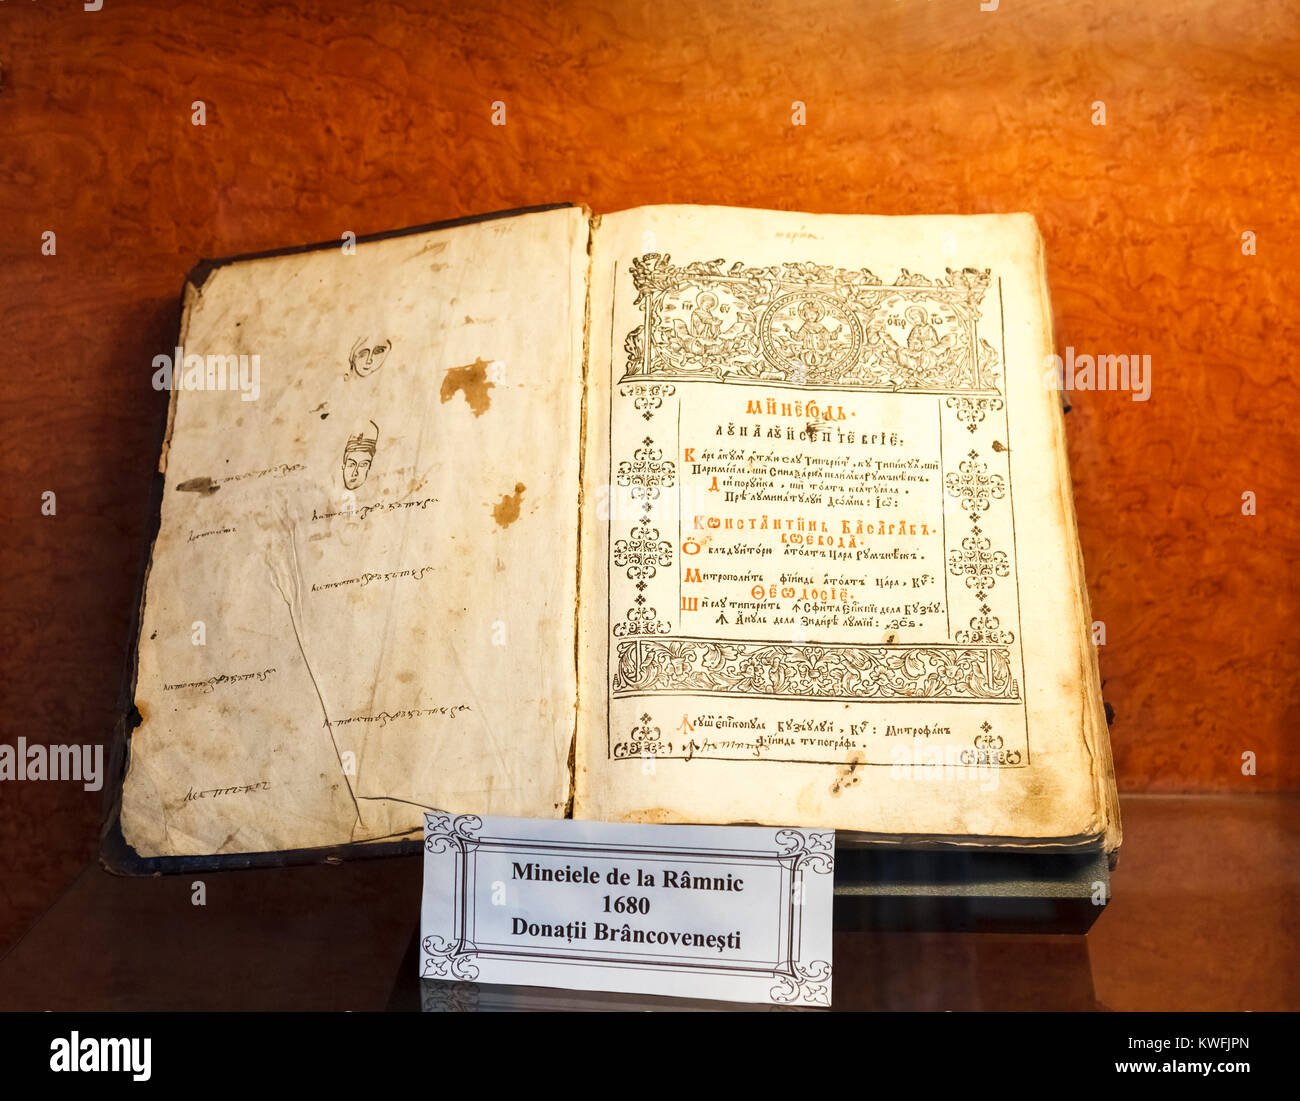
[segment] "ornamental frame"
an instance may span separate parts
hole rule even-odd
[[[992,395],[981,408],[999,408],[999,359],[995,349],[975,332],[983,296],[990,283],[990,269],[948,269],[942,281],[905,270],[889,285],[865,268],[856,271],[808,262],[752,267],[719,259],[675,266],[669,254],[649,253],[632,260],[631,271],[642,321],[625,337],[626,366],[619,385],[659,380],[705,381],[894,392]]]

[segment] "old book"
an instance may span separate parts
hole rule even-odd
[[[133,703],[113,866],[183,867],[223,858],[364,852],[419,835],[424,807],[473,814],[834,827],[848,839],[885,845],[1115,852],[1121,831],[1057,395],[1046,377],[1053,344],[1041,241],[1031,216],[870,217],[682,206],[640,208],[599,217],[566,205],[202,265],[187,283],[176,353],[155,360],[155,385],[171,388],[158,529],[147,573],[130,688]]]

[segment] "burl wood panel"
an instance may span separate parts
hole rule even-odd
[[[1296,516],[1291,495],[1299,398],[1290,351],[1296,343],[1299,10],[1296,3],[1169,0],[1141,5],[1015,0],[983,13],[977,0],[539,5],[489,0],[447,11],[411,4],[106,3],[95,13],[73,5],[6,3],[0,10],[0,332],[8,364],[4,379],[4,735],[53,742],[99,741],[110,731],[148,531],[147,499],[166,403],[150,386],[152,355],[172,348],[182,276],[199,259],[540,202],[583,200],[599,211],[652,202],[695,202],[871,213],[1033,211],[1046,237],[1060,348],[1151,355],[1153,389],[1146,403],[1115,392],[1075,394],[1070,453],[1094,613],[1107,627],[1102,662],[1121,787],[1149,791],[1269,791],[1297,789]],[[0,792],[0,947],[9,942],[95,850],[100,798],[68,784],[6,784]],[[57,516],[40,516],[43,491],[57,492]],[[206,126],[191,125],[192,101],[206,101]],[[41,255],[43,231],[57,233],[57,255]],[[1257,753],[1257,776],[1242,775],[1242,752]],[[507,104],[506,126],[490,125],[496,100]],[[1257,234],[1257,256],[1242,255],[1245,230]],[[794,101],[806,104],[806,126],[791,125]],[[1242,515],[1244,492],[1256,494],[1257,515]]]

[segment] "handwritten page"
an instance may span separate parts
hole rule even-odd
[[[144,723],[133,733],[122,815],[123,835],[142,857],[293,849],[405,835],[421,828],[423,807],[552,817],[566,811],[575,702],[573,651],[581,362],[588,222],[580,210],[565,209],[218,268],[187,296],[180,367],[198,356],[188,382],[208,387],[173,390],[161,519],[144,600],[135,701]],[[247,357],[229,376],[249,385],[217,388],[208,357]]]

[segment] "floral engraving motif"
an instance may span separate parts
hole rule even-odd
[[[663,755],[671,755],[673,746],[672,742],[664,742],[661,728],[657,725],[652,725],[653,719],[649,712],[643,712],[640,717],[638,723],[631,728],[627,737],[627,741],[616,743],[612,749],[611,759],[618,760],[636,758],[644,760]]]
[[[1003,407],[1003,398],[997,397],[949,396],[946,401],[947,408],[955,409],[958,422],[964,422],[969,432],[975,433],[989,411],[1000,411]]]
[[[944,280],[904,271],[889,285],[865,268],[857,271],[805,262],[754,268],[720,259],[677,266],[667,254],[649,253],[633,261],[630,270],[637,292],[634,306],[642,311],[643,320],[624,340],[627,364],[621,383],[658,379],[768,383],[930,393],[983,393],[990,396],[958,409],[959,419],[982,418],[987,409],[1000,408],[998,358],[992,346],[975,333],[982,300],[991,280],[989,270],[948,270]]]
[[[644,635],[663,635],[672,629],[670,623],[657,619],[657,610],[653,607],[646,607],[644,594],[639,594],[635,599],[635,605],[627,610],[624,620],[614,626],[612,632],[615,637],[621,638]]]
[[[1001,628],[999,618],[990,614],[990,609],[987,604],[982,604],[979,610],[981,614],[970,618],[970,630],[959,630],[953,635],[956,641],[964,644],[985,643],[1003,645],[1009,645],[1015,641],[1014,632]]]
[[[641,383],[620,387],[620,397],[634,397],[634,406],[646,421],[650,421],[655,413],[662,405],[664,398],[670,398],[676,394],[676,387],[670,383]]]
[[[425,978],[473,980],[479,976],[479,969],[470,956],[461,951],[461,941],[447,940],[440,936],[431,935],[423,938],[422,947],[426,955],[421,974]]]
[[[791,829],[782,829],[775,834],[778,856],[795,856],[794,870],[805,870],[817,873],[828,874],[834,872],[834,838],[831,832],[814,832],[810,836]]]
[[[634,450],[632,460],[623,460],[619,462],[616,473],[616,482],[619,487],[629,489],[633,500],[640,500],[643,517],[648,519],[653,501],[659,498],[662,489],[672,487],[675,482],[675,464],[670,460],[664,460],[662,449],[656,448],[652,437],[648,436],[642,442],[642,446]]]
[[[991,734],[992,726],[986,721],[980,726],[984,733],[976,736],[973,741],[973,749],[963,749],[959,757],[960,764],[988,767],[1017,766],[1023,761],[1022,750],[1005,748],[1003,736]]]
[[[614,696],[683,692],[784,698],[908,700],[923,699],[1019,699],[1019,687],[1011,671],[1009,650],[1001,647],[942,644],[893,645],[809,644],[744,641],[637,639],[618,644],[613,689]]]
[[[426,833],[425,848],[428,853],[444,853],[453,847],[465,848],[463,843],[476,840],[477,833],[482,827],[482,819],[475,815],[465,815],[453,816],[445,812],[425,812]]]
[[[955,548],[949,552],[949,569],[951,574],[963,578],[967,588],[975,590],[977,598],[983,600],[987,593],[995,587],[997,578],[1009,576],[1009,566],[1006,552],[992,549],[991,541],[983,536],[978,526],[973,526],[972,535],[962,539],[960,549]]]
[[[434,934],[422,939],[422,947],[426,956],[421,971],[422,977],[440,979],[473,979],[478,977],[479,972],[463,939],[447,939]],[[483,825],[482,819],[476,815],[452,815],[446,812],[425,812],[425,850],[429,853],[442,853],[457,849],[462,859],[468,847],[477,841],[477,836]]]
[[[962,507],[972,513],[988,510],[992,499],[1002,499],[1005,493],[1005,486],[1001,475],[989,472],[988,467],[977,459],[977,453],[973,449],[969,454],[969,459],[960,463],[957,471],[946,474],[945,483],[949,495],[960,498]]]
[[[668,540],[659,540],[659,530],[640,523],[631,529],[629,538],[615,541],[613,552],[614,565],[618,568],[626,567],[627,577],[635,581],[637,590],[642,591],[646,588],[648,580],[656,576],[658,567],[669,567],[672,563],[672,544]]]
[[[967,588],[973,590],[977,599],[983,601],[996,584],[997,578],[1010,576],[1010,565],[1005,551],[993,548],[991,540],[985,536],[979,524],[980,514],[989,509],[992,500],[1001,500],[1006,493],[1004,480],[1000,474],[989,472],[987,465],[979,460],[979,452],[972,448],[967,454],[967,460],[960,463],[958,471],[946,474],[945,483],[949,496],[959,498],[971,521],[971,535],[961,540],[961,546],[948,551],[948,566],[950,574],[964,579]],[[989,611],[986,606],[982,611],[987,617]],[[976,629],[976,621],[972,620],[972,629]]]
[[[791,1003],[797,1000],[805,1001],[810,1004],[830,1006],[828,983],[832,970],[830,963],[824,960],[815,960],[805,964],[794,961],[791,966],[792,974],[784,974],[770,990],[772,1000],[779,1003]]]
[[[792,882],[800,882],[802,876],[810,874],[834,875],[834,833],[829,831],[803,832],[789,829],[775,831],[774,838],[777,855],[782,858],[792,858],[791,869]],[[782,972],[768,994],[773,1001],[785,1004],[799,999],[819,1005],[829,1005],[829,985],[832,969],[827,960],[802,961],[794,959],[777,965]]]
[[[676,466],[673,461],[664,459],[662,449],[655,447],[653,437],[647,436],[633,453],[633,459],[620,461],[616,473],[616,484],[629,491],[633,500],[640,500],[641,516],[629,533],[629,538],[617,540],[613,547],[615,567],[626,568],[628,578],[636,583],[638,594],[634,599],[634,606],[626,611],[624,620],[613,627],[615,637],[664,634],[671,629],[669,623],[658,620],[656,609],[648,606],[644,590],[649,580],[656,576],[658,568],[672,566],[672,542],[659,539],[659,530],[649,525],[653,503],[665,488],[671,488],[675,483]]]
[[[646,711],[640,717],[640,725],[633,727],[630,733],[631,738],[637,741],[646,741],[657,740],[661,735],[661,729],[657,726],[651,726],[652,716]]]

